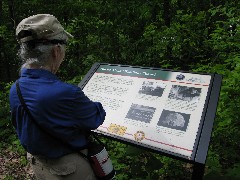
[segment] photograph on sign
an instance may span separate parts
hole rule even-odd
[[[139,68],[124,66],[120,66],[100,65],[83,88],[84,93],[93,101],[97,101],[101,102],[107,114],[104,123],[95,131],[137,143],[142,144],[148,147],[152,147],[169,152],[178,154],[186,157],[190,159],[192,156],[203,111],[205,105],[211,79],[211,75],[207,75],[179,72],[166,71],[157,69]]]

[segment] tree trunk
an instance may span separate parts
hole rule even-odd
[[[3,77],[4,73],[4,68],[3,64],[5,63],[3,63],[5,55],[4,57],[4,40],[1,36],[0,38],[0,79],[1,81],[5,79],[4,75]],[[2,5],[3,1],[1,0],[0,1],[0,26],[4,25],[3,24],[3,7]]]
[[[171,22],[170,11],[170,1],[168,0],[164,0],[164,5],[163,6],[164,10],[163,8],[163,14],[165,25],[168,27],[170,27]]]
[[[16,27],[15,22],[14,4],[14,0],[9,0],[8,3],[9,15],[10,23],[12,24],[8,24],[12,27],[10,28],[14,31],[11,31],[12,35],[15,36],[15,31]],[[7,76],[7,80],[10,81],[11,81],[13,77],[11,72],[14,72],[14,67],[10,65],[12,64],[9,62],[12,62],[13,59],[10,60],[9,58],[13,56],[9,56],[9,55],[8,53],[8,58],[5,58],[4,61],[5,68],[4,66]]]
[[[163,14],[165,25],[168,27],[170,27],[171,23],[170,8],[170,1],[168,0],[164,0],[163,10]],[[166,56],[166,58],[170,60],[172,56],[171,57],[172,51],[172,47],[169,46],[171,45],[167,45],[167,47],[165,48],[167,48],[165,56]]]
[[[16,27],[15,26],[15,22],[14,7],[14,0],[9,0],[8,2],[9,16],[12,28],[15,29]]]

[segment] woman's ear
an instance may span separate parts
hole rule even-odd
[[[58,59],[59,55],[60,57],[61,50],[59,45],[54,45],[52,49],[52,53],[53,59]]]

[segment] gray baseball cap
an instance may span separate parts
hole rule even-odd
[[[63,40],[67,40],[74,37],[71,34],[64,30],[63,26],[60,23],[57,19],[57,18],[52,15],[48,14],[37,14],[24,19],[19,23],[16,29],[16,36],[18,41],[21,42],[25,42],[33,40],[40,40],[42,39],[47,40],[56,39]]]

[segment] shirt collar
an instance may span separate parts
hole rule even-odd
[[[32,69],[22,68],[21,71],[21,77],[39,78],[55,79],[56,80],[58,79],[57,76],[49,71],[42,69]]]

